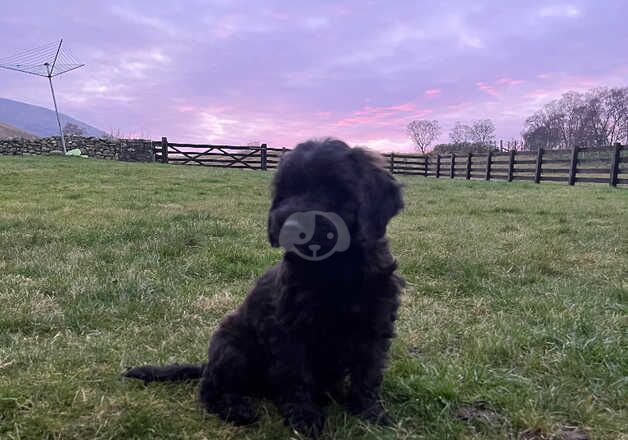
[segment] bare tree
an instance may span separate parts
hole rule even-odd
[[[84,131],[81,127],[76,124],[69,122],[67,123],[66,123],[63,129],[63,132],[65,136],[82,136],[84,135]]]
[[[450,131],[449,136],[451,144],[466,144],[472,142],[472,129],[470,126],[457,121],[454,126]]]
[[[503,147],[503,144],[501,140],[500,142],[500,151],[520,151],[524,149],[525,144],[522,139],[517,139],[513,138],[511,139],[506,141],[505,143],[505,147]],[[495,144],[495,149],[497,149],[497,147]]]
[[[588,114],[591,120],[590,131],[592,140],[596,146],[600,146],[612,144],[623,141],[628,135],[625,130],[628,130],[628,87],[622,88],[601,88],[590,90],[586,95]]]
[[[593,89],[585,94],[574,92],[567,92],[559,99],[550,102],[526,120],[523,134],[528,148],[535,150],[539,148],[572,148],[576,146],[584,146],[599,147],[608,145],[624,140],[628,135],[628,87],[610,89],[604,88]]]
[[[472,142],[483,145],[492,145],[495,141],[495,127],[493,123],[490,119],[479,120],[473,121],[471,129]]]
[[[527,150],[536,151],[541,148],[546,149],[560,148],[561,140],[561,136],[559,126],[559,119],[563,116],[554,114],[546,106],[526,119],[523,135]]]
[[[580,93],[571,91],[564,94],[560,100],[550,103],[549,105],[553,115],[555,116],[554,121],[558,123],[558,127],[564,148],[572,148],[579,143],[581,145],[586,143],[586,125],[590,122],[588,119],[585,97]]]
[[[424,154],[428,151],[432,143],[440,136],[441,132],[440,123],[436,120],[414,120],[408,124],[407,129],[410,137],[416,145],[417,150]]]

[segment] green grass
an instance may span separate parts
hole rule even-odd
[[[247,429],[229,426],[202,412],[195,402],[195,384],[159,384],[148,386],[118,378],[126,365],[203,360],[210,335],[222,316],[239,304],[256,278],[281,255],[267,244],[265,230],[271,173],[74,159],[34,158],[0,158],[0,439],[137,438],[277,439],[294,436],[286,429],[272,404],[260,403],[261,422]],[[597,185],[510,184],[404,177],[406,209],[388,228],[393,250],[407,283],[390,365],[382,390],[386,407],[399,423],[388,430],[364,424],[333,405],[323,438],[432,438],[515,438],[524,432],[548,439],[572,425],[594,438],[626,438],[628,357],[626,308],[628,288],[628,191]],[[461,420],[455,415],[460,408],[484,400],[492,417]]]

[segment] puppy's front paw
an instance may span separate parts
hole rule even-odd
[[[243,426],[251,424],[257,421],[257,415],[254,410],[248,402],[244,401],[239,402],[224,410],[220,416],[226,421],[232,423],[237,426]]]
[[[395,422],[385,411],[381,404],[377,401],[372,401],[367,403],[363,402],[354,402],[350,407],[351,412],[362,419],[371,423],[377,424],[381,426],[392,426]]]
[[[257,421],[257,415],[251,404],[250,398],[232,393],[225,393],[217,396],[218,392],[205,384],[201,386],[199,400],[206,410],[217,415],[222,419],[235,425],[242,426],[251,424]]]
[[[387,427],[392,426],[395,424],[394,420],[380,407],[372,410],[368,410],[359,414],[358,416],[367,421],[378,425]]]
[[[322,432],[325,421],[325,414],[320,408],[314,405],[302,405],[304,406],[293,407],[286,416],[285,423],[298,433],[305,435],[311,438],[317,438]]]

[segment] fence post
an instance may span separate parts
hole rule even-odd
[[[452,180],[455,176],[455,153],[452,152],[451,154],[450,173],[450,177]]]
[[[514,165],[515,157],[515,152],[516,151],[512,150],[510,152],[508,166],[508,171],[507,180],[508,182],[512,182],[513,178]]]
[[[615,143],[614,148],[612,153],[610,169],[609,180],[609,186],[615,186],[617,185],[619,166],[620,152],[623,146],[619,143]]]
[[[569,185],[574,185],[576,180],[577,163],[578,155],[579,150],[577,146],[574,145],[572,149],[571,155],[570,168],[568,182]]]
[[[440,173],[441,155],[439,154],[437,154],[436,163],[436,178],[438,178],[440,177]]]
[[[390,155],[390,159],[389,163],[390,173],[393,174],[394,174],[394,152],[391,152]]]
[[[543,155],[544,151],[543,148],[539,147],[537,152],[536,165],[535,170],[534,183],[540,183],[540,180],[542,172],[542,165]]]
[[[427,177],[428,175],[428,169],[429,155],[424,155],[425,160],[424,169],[424,176]]]
[[[168,163],[168,142],[167,137],[162,137],[161,143],[162,163]]]
[[[486,169],[485,180],[490,180],[491,176],[491,170],[492,154],[492,150],[489,149],[488,153],[487,154],[487,162]]]
[[[466,179],[469,180],[470,180],[471,174],[471,170],[472,154],[470,151],[467,156],[466,171]]]
[[[261,144],[260,152],[261,154],[260,158],[261,166],[261,170],[267,170],[267,144],[263,143],[264,144]]]

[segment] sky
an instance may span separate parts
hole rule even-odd
[[[165,135],[173,142],[236,144],[266,143],[272,146],[292,146],[308,138],[330,136],[383,151],[408,151],[413,148],[405,128],[412,119],[437,119],[443,128],[442,143],[455,123],[490,118],[495,122],[497,139],[519,139],[525,118],[546,103],[569,90],[583,91],[596,86],[628,86],[628,0],[565,1],[429,1],[409,0],[287,1],[169,0],[92,2],[79,0],[43,1],[2,1],[0,5],[0,57],[64,38],[64,45],[87,66],[56,78],[55,86],[61,111],[115,135],[158,139]],[[0,70],[0,96],[52,108],[48,85],[44,78]]]

